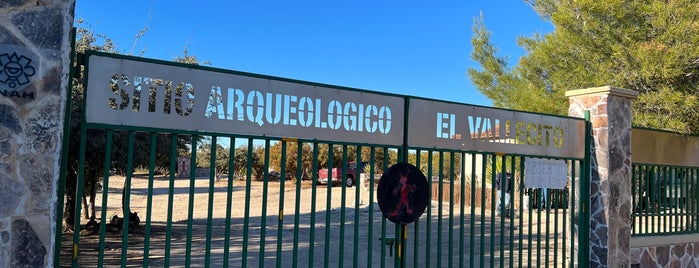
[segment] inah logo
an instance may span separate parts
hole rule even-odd
[[[0,55],[0,82],[9,86],[9,87],[14,89],[18,86],[26,84],[29,82],[29,78],[35,74],[35,68],[31,64],[32,60],[23,55],[19,56],[15,53],[10,54],[6,53]]]

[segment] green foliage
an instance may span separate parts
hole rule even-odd
[[[432,160],[430,164],[429,157],[429,152],[422,152],[420,158],[421,156],[421,163],[419,167],[422,172],[427,176],[432,175],[433,177],[437,177],[441,175],[444,181],[450,181],[452,178],[451,173],[453,165],[454,179],[459,182],[461,178],[461,173],[462,155],[457,153],[443,152],[432,152]],[[441,174],[440,171],[440,158],[444,158],[441,161]],[[431,174],[430,172],[429,165],[431,166]]]
[[[76,61],[77,65],[73,67],[76,75],[72,78],[70,116],[70,131],[68,151],[68,161],[66,187],[66,199],[64,213],[64,217],[66,229],[73,229],[75,203],[79,197],[86,203],[89,196],[89,210],[85,210],[85,218],[95,219],[95,195],[101,188],[101,182],[105,167],[106,131],[102,129],[87,129],[86,134],[83,196],[76,197],[78,170],[78,164],[82,122],[83,116],[85,67]],[[89,50],[99,51],[111,53],[119,53],[114,44],[106,35],[95,33],[87,27],[82,19],[78,19],[75,39],[75,50],[76,54],[71,56],[77,59],[77,55]],[[116,170],[118,174],[126,174],[128,151],[128,131],[114,131],[112,143],[110,145],[111,153],[110,170]],[[134,135],[133,169],[148,169],[150,159],[151,133],[139,132]],[[169,156],[170,144],[170,135],[158,134],[156,141],[156,155],[155,168],[157,173],[164,173],[169,170],[170,160]],[[180,136],[177,140],[178,155],[182,155],[187,149],[188,144],[191,144],[191,136]],[[188,60],[188,63],[196,63],[196,57],[187,54],[185,50],[184,59]]]
[[[527,53],[512,66],[508,66],[507,57],[498,56],[497,49],[490,41],[490,33],[485,26],[483,16],[475,20],[474,27],[472,58],[480,63],[481,69],[468,69],[468,75],[476,87],[498,107],[563,115],[567,113],[568,102],[564,94],[567,90],[608,85],[637,91],[642,94],[634,103],[634,125],[664,129],[685,133],[699,133],[699,117],[696,109],[699,80],[699,24],[699,2],[686,0],[672,1],[654,1],[528,0],[529,4],[538,12],[541,18],[552,23],[556,29],[550,33],[518,38],[518,43]]]
[[[246,178],[248,157],[247,159],[248,146],[244,145],[235,148],[233,158],[234,156],[234,166],[232,167],[235,177],[242,180]]]
[[[201,64],[210,65],[210,61],[206,61],[200,62],[198,58],[196,56],[188,54],[188,51],[185,47],[183,50],[183,55],[181,56],[176,56],[173,60],[173,61],[186,64],[199,65],[201,62]]]
[[[285,177],[290,178],[297,179],[297,172],[299,168],[298,151],[299,142],[286,142],[286,167]],[[302,152],[301,166],[302,174],[301,176],[310,176],[309,171],[312,166],[312,145],[308,143],[303,143],[301,148]],[[281,152],[282,146],[282,142],[278,142],[271,145],[270,152],[270,167],[275,170],[281,172],[282,168],[281,169],[282,156]]]
[[[101,51],[111,53],[118,53],[113,43],[113,41],[103,34],[99,34],[95,33],[87,27],[83,19],[77,19],[76,36],[76,40],[75,49],[77,53],[83,53],[88,50]]]
[[[375,174],[382,174],[386,170],[396,163],[398,158],[397,151],[394,149],[387,149],[380,147],[376,147],[374,151],[374,160],[373,165]],[[371,147],[362,147],[361,158],[363,162],[366,162],[370,163],[365,166],[365,170],[369,170],[370,166],[372,165],[371,160]]]
[[[329,144],[319,144],[317,149],[319,150],[318,163],[318,169],[327,168],[338,168],[343,166],[343,146],[338,144],[333,145],[333,150],[332,163],[328,163],[329,157]],[[347,158],[345,163],[350,162],[356,161],[357,157],[356,150],[356,146],[347,146]]]
[[[637,126],[651,127],[664,126],[663,128],[673,130],[684,133],[697,133],[697,129],[691,129],[691,122],[686,121],[687,118],[697,118],[699,113],[699,102],[696,95],[688,95],[681,92],[675,91],[665,88],[658,91],[653,91],[640,95],[635,104],[635,108],[633,112],[634,124]]]
[[[248,165],[252,166],[251,167],[251,176],[257,179],[261,179],[264,171],[264,147],[261,145],[254,145],[250,149],[247,144],[239,146],[235,148],[233,158],[233,170],[235,178],[243,180],[247,177],[248,169]],[[250,153],[251,157],[248,157]]]
[[[254,146],[253,147],[253,157],[252,159],[248,159],[248,161],[253,161],[252,164],[252,176],[259,180],[263,180],[264,170],[264,162],[263,162],[265,158],[265,146],[263,145],[256,145]]]
[[[83,196],[76,196],[78,173],[78,165],[81,129],[83,114],[83,74],[85,70],[83,66],[71,66],[77,72],[77,76],[73,77],[71,91],[72,102],[70,108],[71,120],[69,124],[70,132],[68,149],[68,164],[66,178],[66,199],[64,213],[64,225],[67,230],[74,230],[75,203],[81,198],[85,204],[89,196],[90,207],[84,206],[85,218],[95,219],[95,207],[94,202],[97,192],[101,187],[101,177],[104,167],[104,149],[106,145],[104,131],[86,130],[86,136],[91,138],[86,144],[86,152],[84,173]],[[96,34],[84,27],[76,29],[76,42],[75,51],[80,54],[87,50],[95,50],[109,52],[116,52],[111,40],[102,35]],[[78,26],[82,25],[82,20],[78,20]]]
[[[214,168],[215,172],[217,178],[221,178],[223,174],[228,173],[229,171],[229,166],[228,162],[229,158],[229,149],[221,145],[222,139],[217,139],[215,154],[214,166],[211,167],[212,147],[212,141],[207,141],[203,142],[199,147],[197,151],[197,157],[196,159],[197,167],[205,167]]]

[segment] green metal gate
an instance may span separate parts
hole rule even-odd
[[[436,147],[410,146],[409,132],[418,128],[408,119],[415,97],[385,95],[404,100],[405,106],[403,122],[391,121],[403,127],[402,141],[398,144],[381,143],[375,140],[340,142],[327,138],[285,138],[284,134],[270,135],[233,134],[222,131],[178,129],[176,120],[168,127],[89,122],[80,114],[78,143],[64,147],[64,173],[59,190],[60,201],[71,205],[72,226],[59,225],[56,230],[66,230],[57,236],[55,266],[66,267],[149,267],[375,267],[562,267],[585,266],[587,253],[587,206],[589,183],[589,151],[582,157],[552,156],[545,150],[540,153],[503,152],[465,146],[449,149]],[[376,203],[376,186],[384,170],[399,162],[408,162],[418,167],[426,176],[432,189],[428,209],[416,222],[403,226],[386,221]],[[129,92],[132,102],[141,101],[141,108],[132,103],[120,108],[120,92],[112,88],[114,102],[109,103],[112,109],[128,111],[170,109],[185,117],[187,84],[170,85],[170,102],[159,105],[156,88],[167,87],[167,81],[141,79],[137,85],[151,86],[149,90]],[[562,189],[525,188],[526,162],[532,159],[556,160],[565,164],[568,184]],[[489,148],[499,143],[528,147],[546,146],[549,132],[539,123],[538,135],[524,124],[524,140],[519,138],[520,122],[503,122],[518,137],[482,137],[475,131],[465,135]],[[90,53],[110,60],[154,63],[188,69],[240,74],[229,71],[98,53]],[[505,195],[497,195],[496,182],[499,174],[512,175],[510,209],[505,209]],[[379,131],[381,120],[391,120],[391,112],[382,118],[376,104],[377,112],[358,125]],[[335,167],[341,181],[320,184],[319,175],[323,169],[331,174]],[[588,123],[579,119],[554,117],[583,123],[584,141],[571,140],[566,143],[583,142],[589,147]],[[137,81],[114,76],[110,84],[135,86]],[[283,80],[298,84],[352,91],[348,89],[299,81]],[[347,167],[351,162],[367,164],[363,170],[351,173]],[[76,95],[86,102],[93,89],[88,86],[87,95]],[[59,204],[58,215],[63,215],[64,204]],[[506,212],[497,216],[498,205]],[[218,96],[212,93],[209,104]],[[391,126],[384,122],[383,131]]]
[[[632,149],[634,153],[631,174],[632,212],[631,217],[632,223],[631,227],[632,237],[644,237],[664,235],[676,235],[693,234],[699,232],[699,166],[696,154],[688,153],[695,148],[686,144],[695,144],[699,138],[695,136],[683,136],[663,130],[640,128],[632,128]],[[656,146],[647,146],[651,142],[657,142]],[[663,148],[660,152],[655,148]]]

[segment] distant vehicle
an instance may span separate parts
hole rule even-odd
[[[342,184],[342,176],[343,172],[342,168],[332,168],[331,175],[327,174],[329,173],[327,167],[319,170],[318,174],[318,178],[317,182],[321,184],[328,184],[329,178],[333,186],[337,186]],[[359,164],[356,162],[350,162],[345,166],[346,180],[345,185],[348,187],[352,187],[355,183],[360,174],[364,172],[364,167],[368,162],[359,162]]]

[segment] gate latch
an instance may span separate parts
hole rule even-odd
[[[393,237],[385,237],[383,238],[379,238],[383,243],[384,246],[388,246],[389,248],[389,256],[392,257],[393,257],[393,249],[395,242],[395,238]]]

